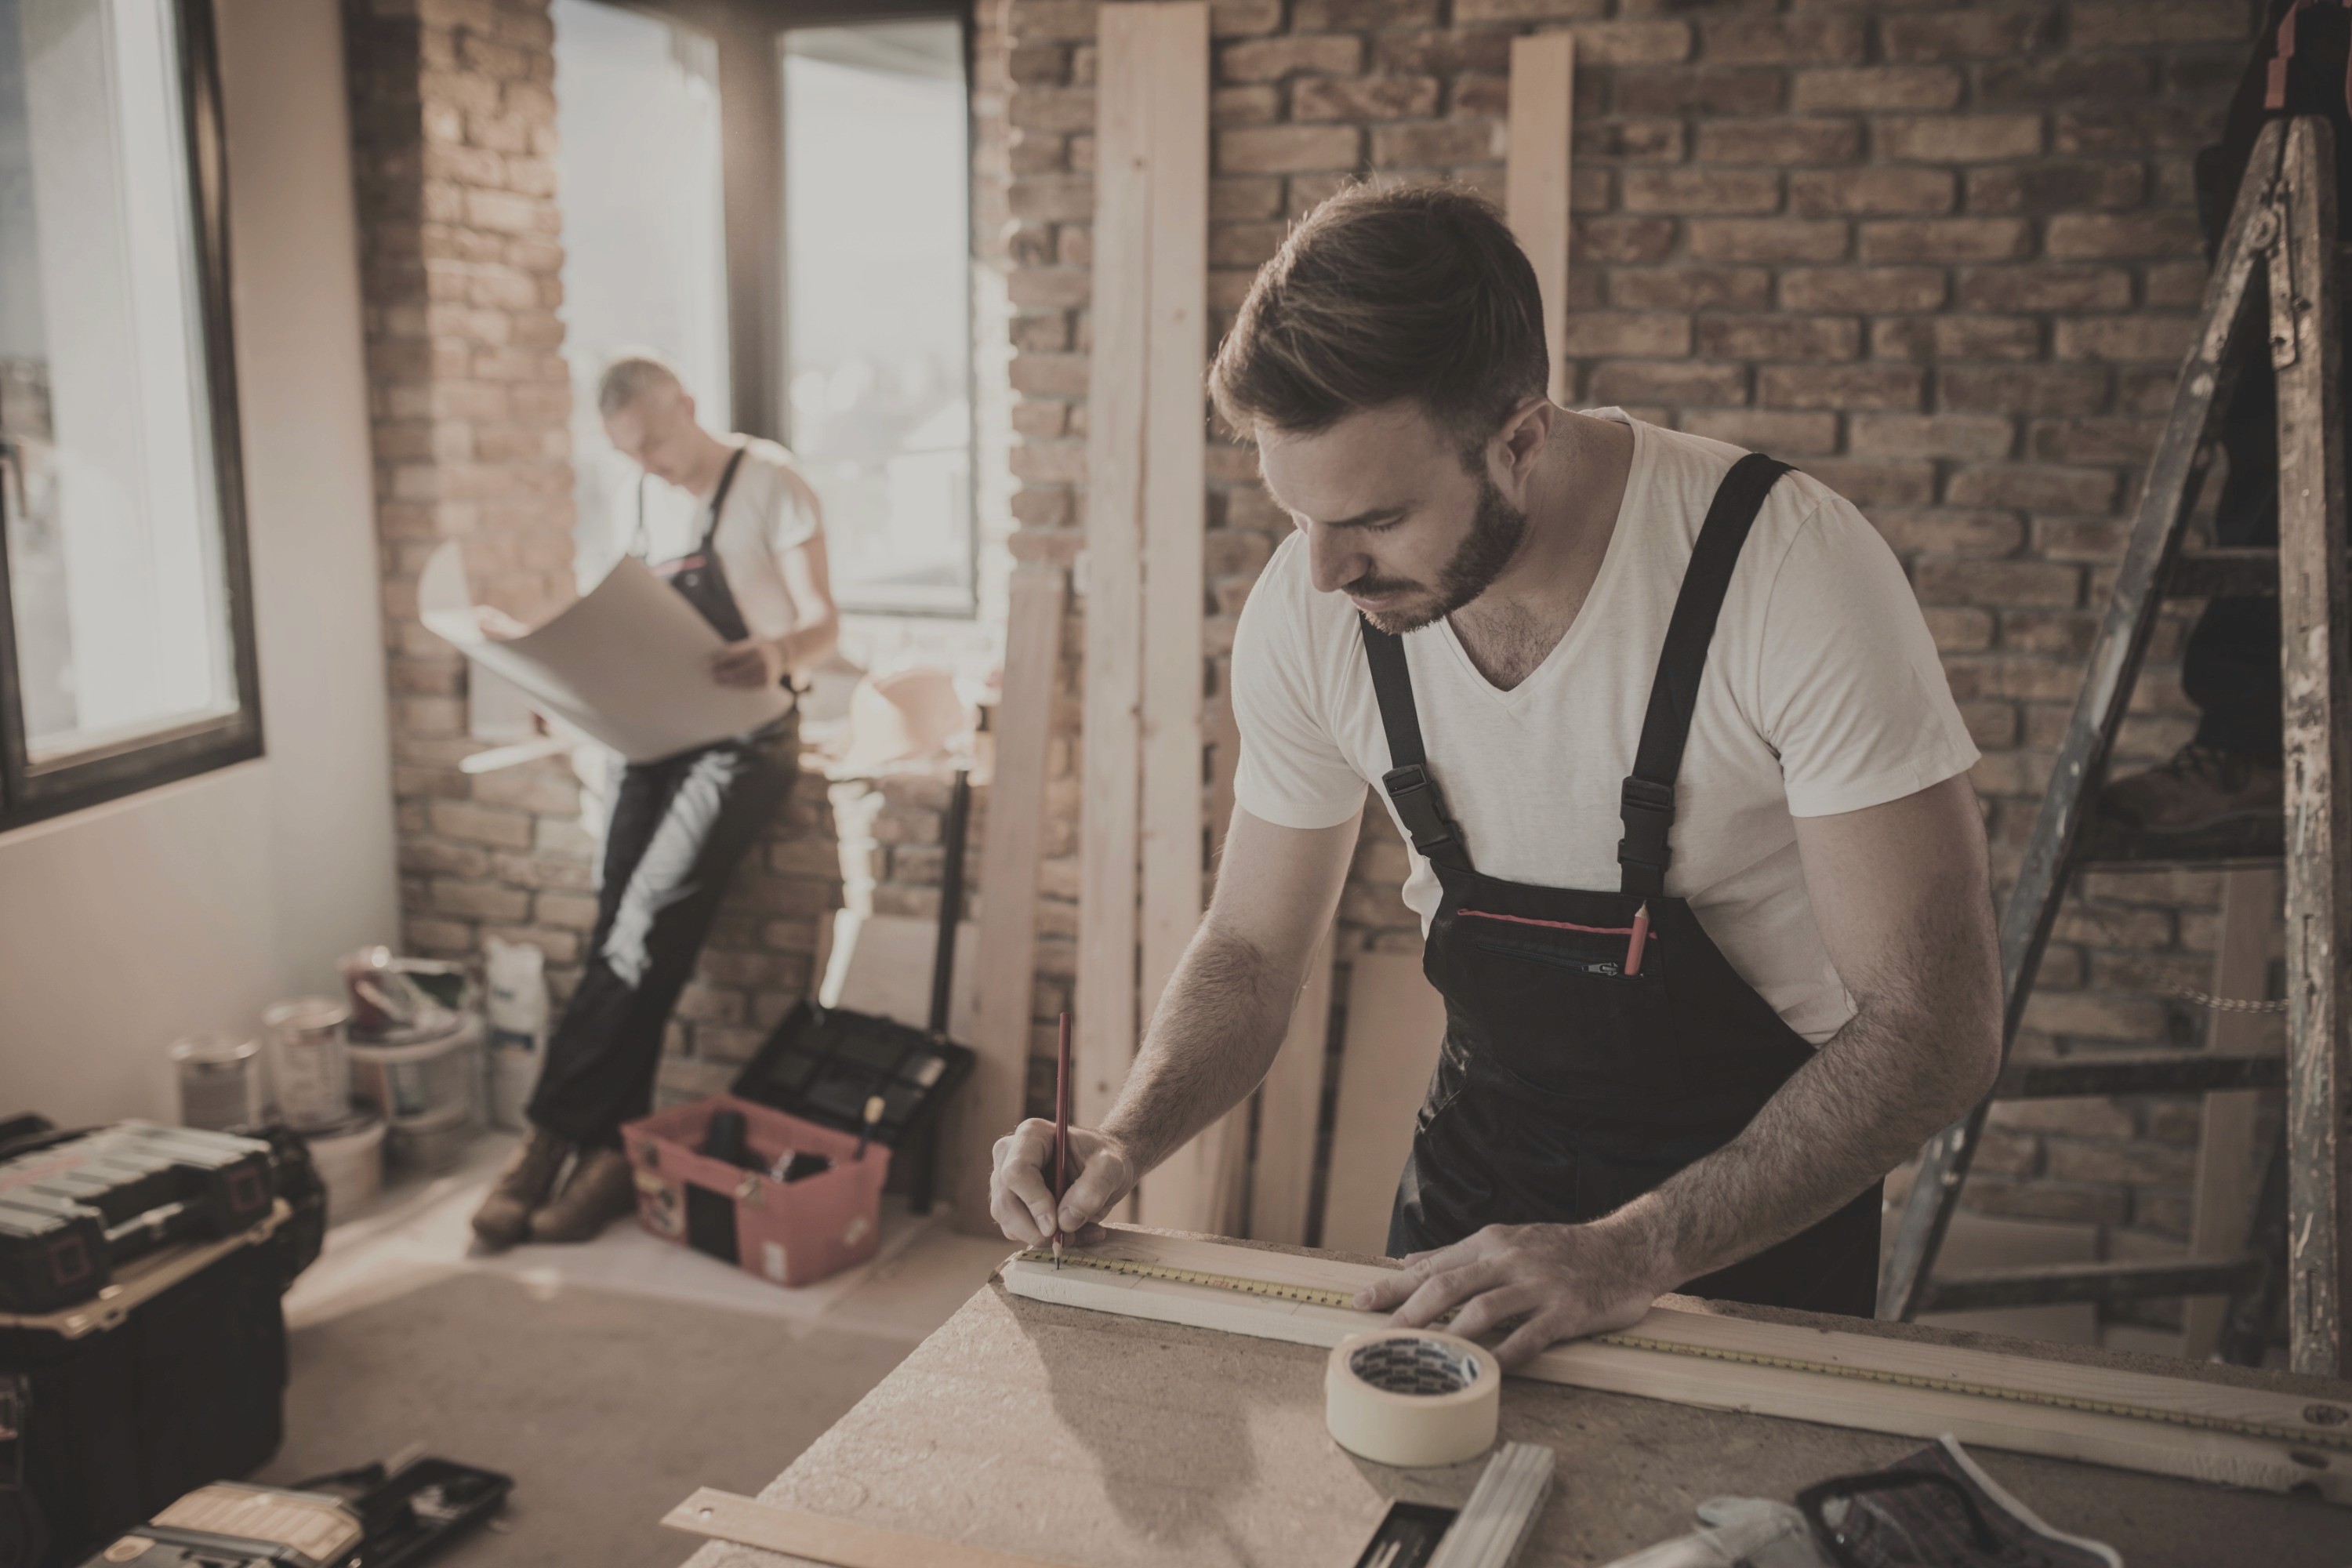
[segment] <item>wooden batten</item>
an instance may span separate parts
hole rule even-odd
[[[1023,1117],[1033,1020],[1038,898],[1045,798],[1067,582],[1061,565],[1024,561],[1010,574],[1006,652],[1001,694],[994,719],[993,756],[981,868],[982,916],[976,947],[977,1000],[971,1043],[979,1060],[958,1099],[956,1136],[950,1140],[950,1184],[957,1227],[970,1234],[995,1234],[989,1210],[990,1147]]]
[[[1568,32],[1550,32],[1515,37],[1510,50],[1506,195],[1507,221],[1534,268],[1541,293],[1543,322],[1549,368],[1549,396],[1563,405],[1570,400],[1564,349],[1570,252],[1574,37]]]

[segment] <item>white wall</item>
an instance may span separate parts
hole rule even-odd
[[[218,6],[226,129],[236,341],[267,754],[263,759],[0,837],[0,1110],[38,1110],[63,1122],[175,1114],[165,1043],[202,1028],[257,1029],[259,1009],[281,996],[333,987],[332,959],[353,945],[396,939],[397,899],[366,396],[340,22],[336,0],[242,0]]]

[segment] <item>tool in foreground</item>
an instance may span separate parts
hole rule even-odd
[[[1063,1248],[1059,1225],[1060,1205],[1067,1185],[1067,1136],[1070,1110],[1070,1082],[1072,1041],[1070,1016],[1066,1010],[1059,1015],[1055,1103],[1055,1161],[1053,1181],[1053,1195],[1055,1205],[1052,1247],[1055,1269],[1060,1268]]]

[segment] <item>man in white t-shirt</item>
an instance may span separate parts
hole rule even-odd
[[[1966,772],[1976,759],[1900,565],[1856,509],[1815,480],[1721,443],[1549,403],[1537,279],[1496,215],[1465,192],[1350,190],[1311,214],[1258,277],[1210,377],[1222,416],[1257,443],[1265,484],[1297,523],[1251,595],[1237,633],[1232,679],[1243,741],[1234,815],[1213,900],[1104,1124],[1070,1134],[1084,1168],[1057,1205],[1044,1178],[1052,1125],[1031,1120],[998,1144],[992,1212],[1013,1240],[1081,1234],[1143,1174],[1251,1091],[1276,1050],[1308,955],[1335,910],[1370,784],[1416,849],[1404,893],[1426,931],[1425,971],[1447,1000],[1448,1031],[1395,1200],[1389,1248],[1410,1264],[1359,1303],[1472,1334],[1522,1318],[1498,1352],[1514,1363],[1554,1340],[1629,1325],[1666,1289],[1862,1315],[1873,1310],[1881,1177],[1987,1091],[2000,1056],[2000,987],[1983,830]]]
[[[665,1032],[736,868],[788,795],[797,771],[797,712],[759,731],[620,773],[604,836],[597,920],[588,940],[583,973],[551,1036],[522,1142],[471,1220],[486,1245],[586,1240],[634,1205],[633,1176],[621,1149],[620,1126],[648,1112]],[[713,435],[698,422],[693,398],[665,363],[631,355],[606,368],[597,399],[608,438],[651,479],[674,487],[694,501],[693,514],[664,530],[647,518],[641,479],[630,549],[675,588],[723,638],[709,672],[718,684],[756,687],[787,683],[826,659],[838,639],[816,498],[784,448],[769,440]]]

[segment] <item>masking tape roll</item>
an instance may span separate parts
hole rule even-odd
[[[1327,1426],[1334,1440],[1349,1452],[1374,1462],[1402,1468],[1460,1464],[1486,1451],[1496,1438],[1502,1376],[1497,1361],[1487,1350],[1464,1338],[1432,1331],[1391,1329],[1357,1334],[1336,1345],[1326,1366]]]

